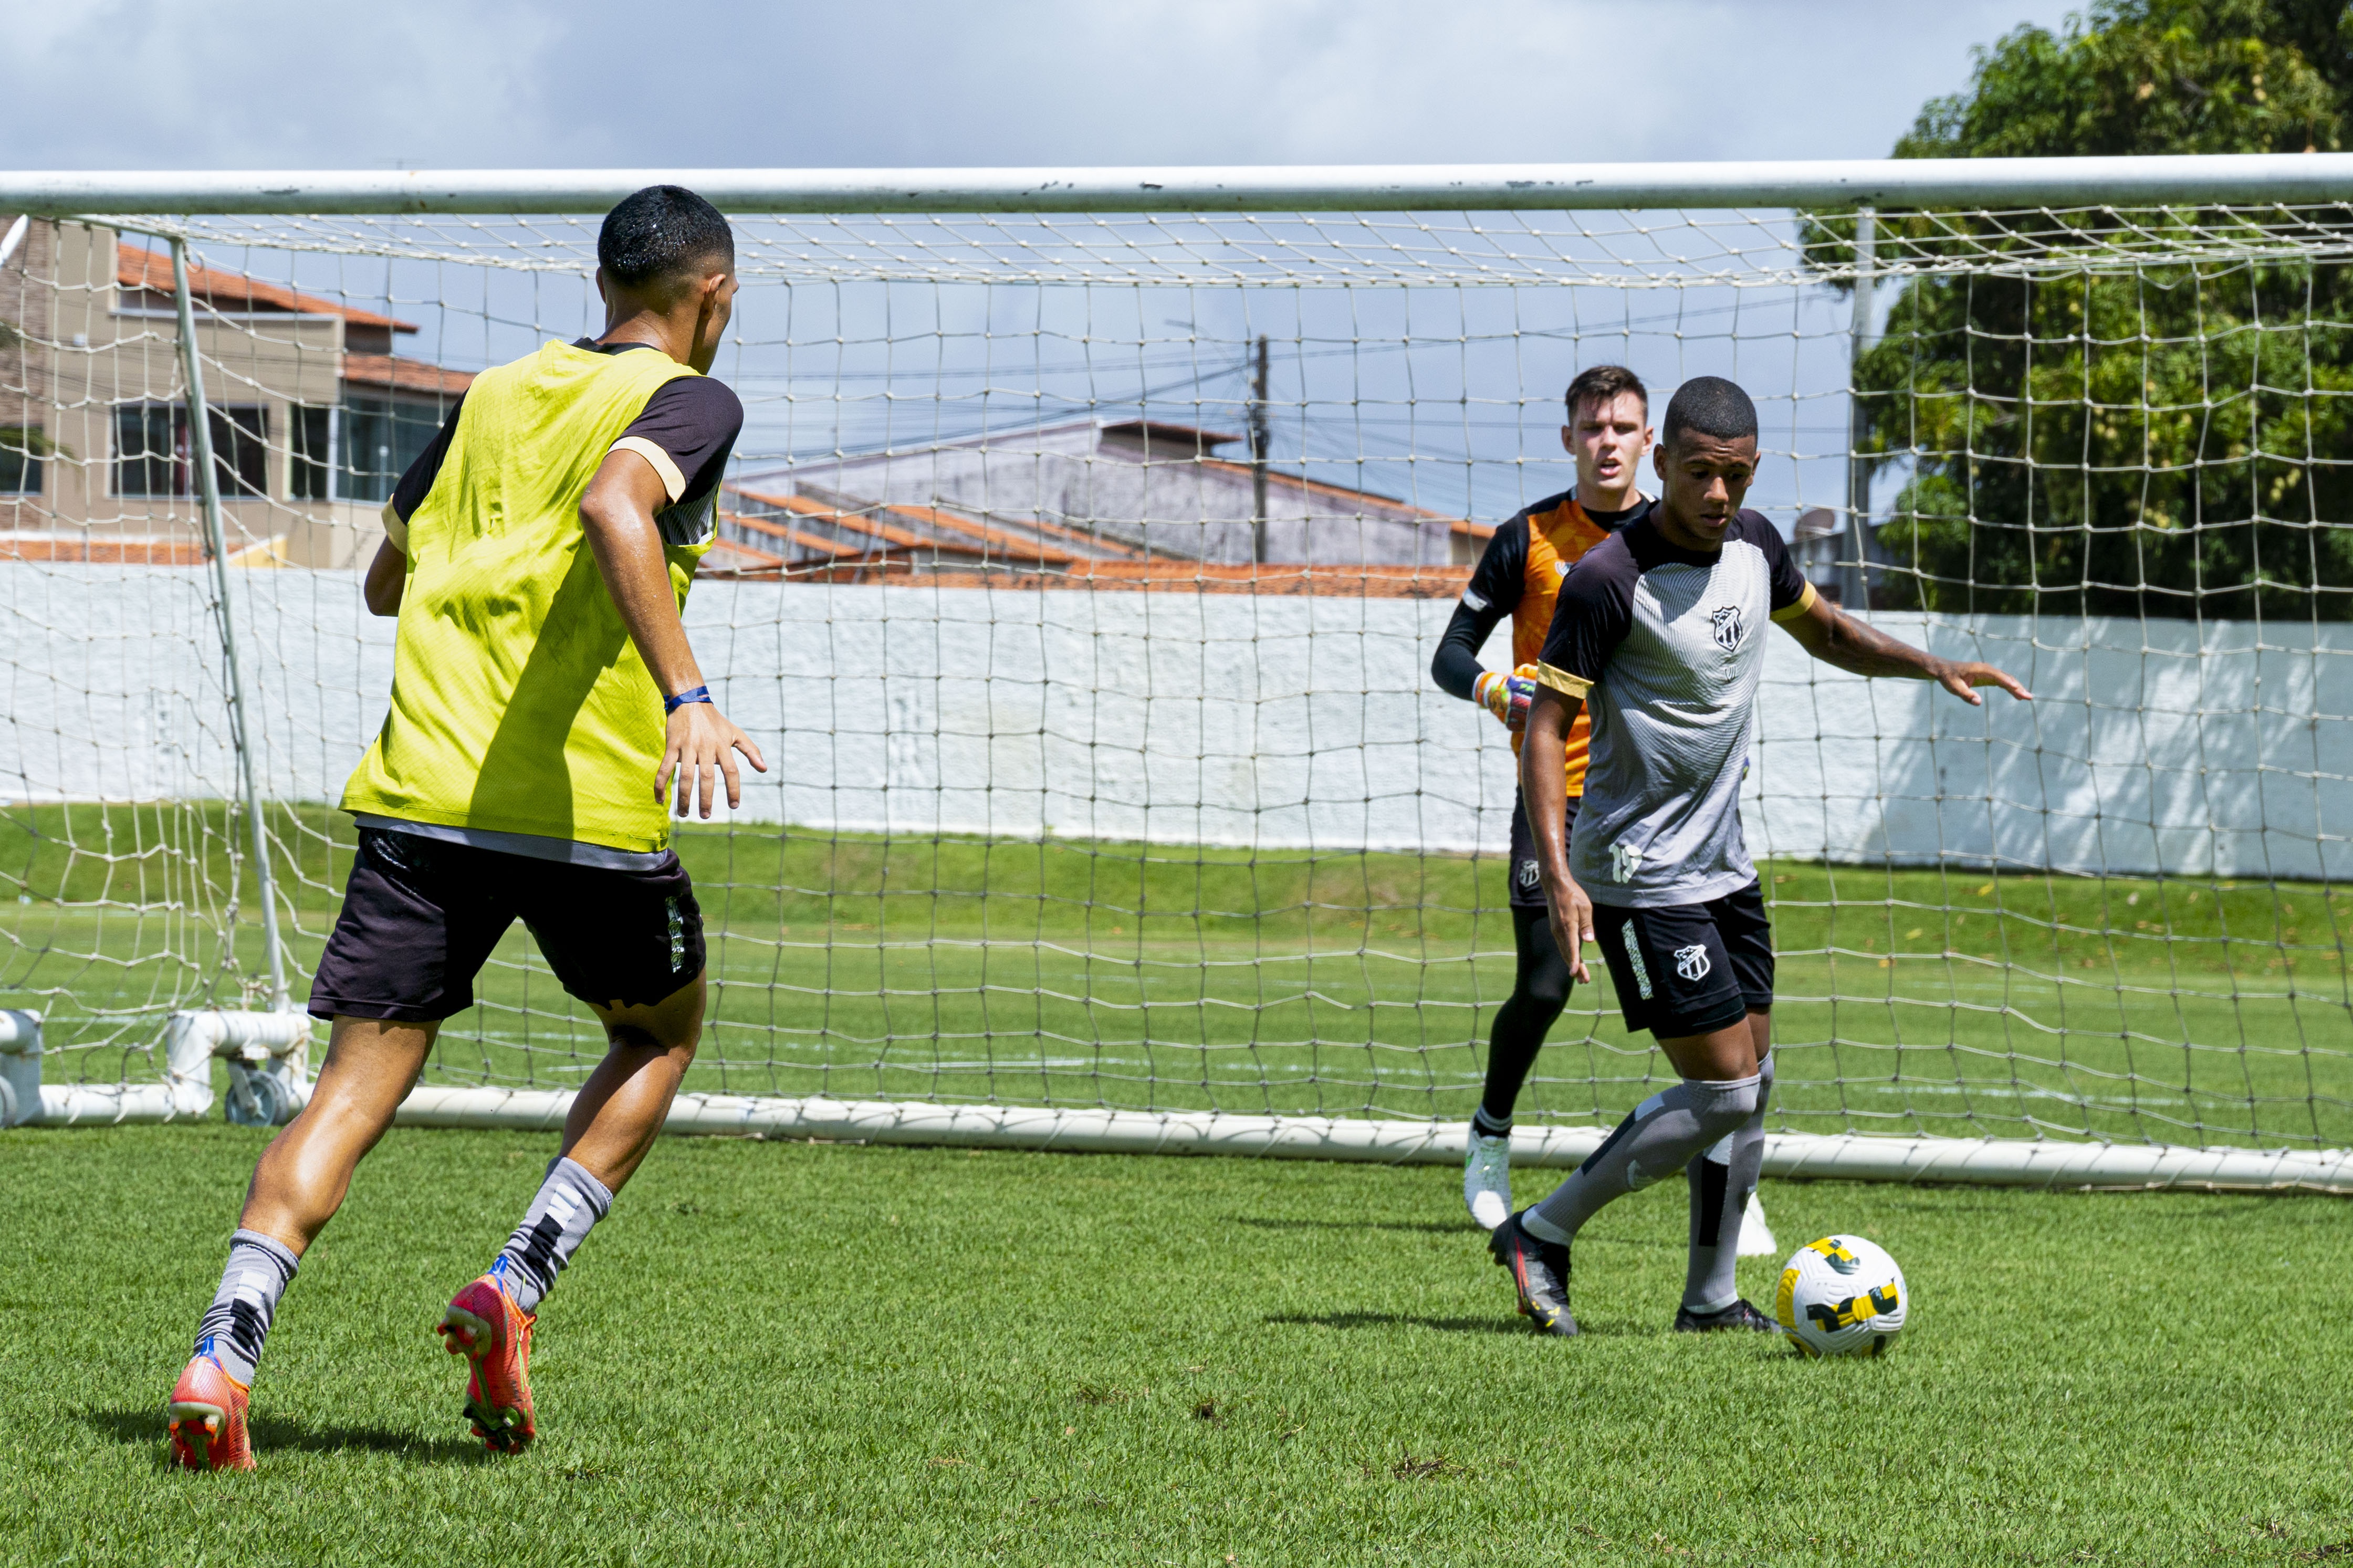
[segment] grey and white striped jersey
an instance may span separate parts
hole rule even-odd
[[[1803,615],[1815,597],[1771,523],[1757,511],[1737,512],[1717,553],[1704,554],[1674,547],[1659,531],[1656,511],[1587,552],[1565,579],[1539,661],[1538,680],[1586,703],[1592,732],[1586,790],[1570,846],[1570,872],[1599,904],[1648,908],[1710,901],[1746,886],[1757,878],[1742,833],[1737,795],[1747,762],[1768,621]]]

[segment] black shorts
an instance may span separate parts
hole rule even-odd
[[[1769,925],[1758,882],[1746,887],[1704,903],[1640,909],[1595,904],[1594,928],[1603,960],[1608,963],[1628,1031],[1649,1030],[1661,1038],[1705,1034],[1738,1022],[1750,1011],[1770,1011],[1776,970]]]
[[[309,1014],[406,1022],[437,1022],[473,1005],[472,982],[513,920],[522,918],[565,991],[582,1001],[606,1006],[659,1004],[692,981],[704,969],[705,949],[702,918],[686,873],[673,853],[646,871],[578,866],[363,826],[343,908],[313,978]]]
[[[1546,902],[1541,882],[1535,844],[1528,822],[1524,796],[1516,792],[1510,829],[1509,906],[1515,909],[1546,909]],[[1574,828],[1581,796],[1567,795],[1564,840]]]

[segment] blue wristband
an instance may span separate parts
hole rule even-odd
[[[693,703],[710,704],[714,701],[709,692],[707,685],[699,685],[690,690],[664,698],[665,715],[673,713],[682,707]]]

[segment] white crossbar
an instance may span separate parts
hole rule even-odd
[[[662,181],[686,184],[733,213],[1448,211],[1830,206],[2121,206],[2170,203],[2320,203],[2353,200],[2353,153],[2189,156],[1596,163],[1029,169],[729,169],[163,172],[0,172],[0,209],[48,216],[164,214],[542,214],[601,212],[634,190]]]

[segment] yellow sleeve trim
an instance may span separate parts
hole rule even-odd
[[[1535,679],[1539,684],[1558,691],[1568,697],[1582,700],[1589,691],[1593,682],[1546,664],[1540,664],[1535,667]]]
[[[1808,614],[1818,601],[1819,595],[1811,583],[1807,583],[1799,600],[1790,605],[1772,613],[1770,618],[1776,622],[1788,622]]]
[[[396,550],[406,555],[407,552],[407,528],[404,520],[399,516],[392,500],[387,500],[381,510],[380,518],[386,539]]]
[[[615,441],[607,452],[627,450],[639,456],[651,466],[662,480],[669,500],[676,504],[686,489],[686,479],[669,453],[657,444],[641,437],[624,436]]]

